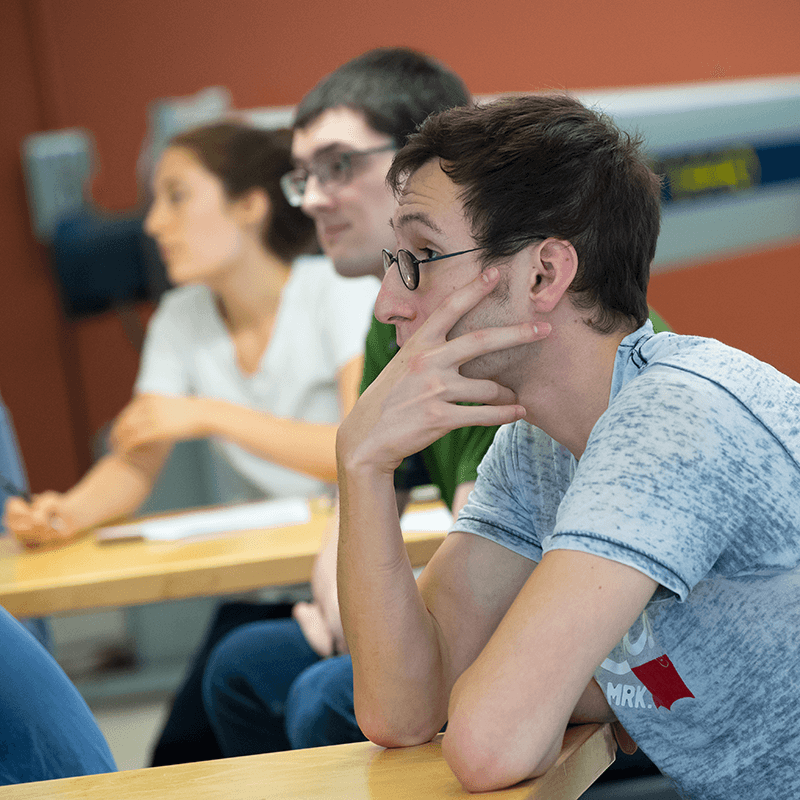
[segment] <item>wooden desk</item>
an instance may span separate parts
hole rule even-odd
[[[182,598],[217,595],[308,581],[330,512],[315,511],[309,524],[228,534],[212,538],[163,542],[137,540],[101,543],[91,536],[58,549],[41,552],[23,551],[15,541],[5,537],[0,540],[0,605],[17,617],[38,617],[83,610],[144,604]],[[413,566],[421,566],[427,563],[445,536],[440,532],[406,534],[407,547]]]
[[[440,736],[432,742],[418,747],[386,750],[370,743],[361,743],[244,757],[27,784],[0,788],[0,799],[29,800],[48,798],[64,800],[215,800],[267,800],[271,798],[290,800],[451,800],[459,798],[479,798],[483,800],[576,800],[615,759],[616,744],[609,725],[583,725],[568,730],[559,760],[544,776],[501,791],[472,795],[463,790],[441,756]]]

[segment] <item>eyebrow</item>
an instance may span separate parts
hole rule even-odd
[[[391,219],[390,224],[393,230],[404,226],[413,222],[418,222],[438,234],[443,235],[442,229],[431,219],[429,215],[423,212],[411,212],[400,215],[398,219],[396,227]]]
[[[342,142],[333,142],[312,152],[308,161],[302,159],[292,158],[293,165],[297,168],[306,168],[306,165],[312,162],[321,155],[323,156],[340,150],[342,153],[347,152],[350,146]]]

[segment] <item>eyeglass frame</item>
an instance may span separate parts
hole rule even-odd
[[[301,207],[306,189],[308,179],[313,175],[323,189],[332,185],[342,187],[350,183],[353,178],[353,157],[359,157],[397,150],[397,144],[389,143],[383,145],[361,150],[347,150],[339,152],[331,161],[328,169],[335,164],[343,167],[348,175],[342,179],[336,179],[330,176],[326,178],[319,174],[319,170],[314,168],[312,158],[312,167],[308,169],[300,167],[294,169],[281,176],[279,183],[284,196],[291,207]],[[302,192],[297,186],[299,173],[305,173],[302,186]]]
[[[397,263],[400,276],[403,283],[411,292],[419,287],[419,265],[437,261],[456,256],[485,249],[485,247],[477,247],[471,249],[440,255],[425,259],[419,259],[407,249],[398,249],[396,255],[384,248],[382,252],[384,269],[384,274],[388,273],[393,264]],[[400,260],[400,254],[405,254],[410,262],[410,274],[404,274]]]

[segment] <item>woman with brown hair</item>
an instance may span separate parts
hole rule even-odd
[[[291,168],[289,131],[266,131],[230,121],[192,130],[173,139],[158,162],[153,183],[153,200],[144,228],[155,240],[175,288],[165,294],[149,326],[134,397],[117,418],[110,434],[110,450],[75,487],[64,493],[44,492],[28,503],[17,497],[7,503],[4,525],[28,546],[63,543],[82,530],[135,511],[147,497],[175,442],[206,437],[223,470],[222,500],[234,501],[285,496],[313,496],[335,479],[334,432],[357,398],[363,360],[362,351],[379,282],[374,278],[344,279],[337,275],[327,258],[303,255],[316,248],[312,222],[283,199],[279,177]]]

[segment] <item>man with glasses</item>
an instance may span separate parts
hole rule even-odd
[[[712,339],[652,332],[646,293],[660,225],[661,180],[650,170],[639,140],[617,129],[608,118],[564,94],[512,98],[480,108],[454,108],[430,118],[397,154],[387,177],[399,200],[392,219],[398,250],[384,255],[387,270],[375,307],[376,318],[395,325],[402,348],[341,424],[336,442],[340,493],[339,596],[353,660],[357,715],[368,738],[384,746],[412,746],[432,739],[447,722],[441,750],[459,780],[471,792],[493,791],[544,773],[556,762],[569,723],[611,722],[622,743],[640,745],[687,799],[800,797],[800,718],[796,674],[800,656],[800,385],[768,365]],[[446,539],[416,582],[404,551],[390,473],[400,460],[461,425],[502,425],[480,467],[476,486]]]
[[[394,237],[389,223],[396,203],[384,180],[396,151],[429,114],[470,102],[467,90],[455,75],[427,56],[401,48],[371,51],[336,70],[307,95],[297,108],[292,149],[296,167],[281,181],[286,197],[315,220],[319,241],[340,274],[351,277],[370,274],[382,277],[393,256]],[[223,753],[229,756],[364,740],[353,711],[352,667],[339,617],[335,565],[338,529],[332,529],[315,566],[312,583],[314,603],[294,606],[294,628],[269,622],[244,627],[228,635],[212,652],[204,679],[204,702]],[[475,481],[478,465],[491,444],[497,428],[477,426],[453,430],[401,464],[393,477],[401,509],[411,486],[433,482],[455,515],[463,505]],[[369,386],[397,352],[395,326],[374,320],[367,338],[362,392]],[[402,273],[413,276],[416,257],[400,253]]]

